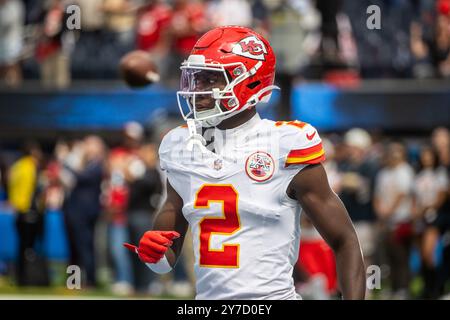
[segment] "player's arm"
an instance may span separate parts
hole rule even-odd
[[[167,197],[163,205],[156,216],[153,225],[153,230],[168,231],[176,231],[180,236],[176,239],[173,240],[173,244],[169,247],[166,253],[166,256],[172,266],[174,266],[181,252],[188,226],[188,222],[184,217],[182,213],[183,201],[182,199],[167,180]]]
[[[306,167],[295,176],[288,187],[287,193],[292,198],[296,199],[300,204],[315,226],[325,240],[333,250],[335,254],[340,288],[344,299],[364,299],[365,295],[365,269],[358,239],[346,209],[338,197],[331,189],[329,185],[325,170],[321,164],[314,164]]]
[[[182,214],[183,203],[182,199],[167,180],[167,197],[162,207],[157,214],[154,221],[153,229],[144,233],[139,243],[139,247],[129,244],[123,244],[129,249],[137,253],[139,257],[149,268],[158,273],[165,273],[170,271],[175,265],[179,255],[180,255],[186,232],[188,227],[188,223]]]

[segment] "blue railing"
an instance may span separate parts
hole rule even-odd
[[[367,81],[357,88],[351,89],[341,89],[322,83],[302,84],[294,87],[291,97],[291,118],[311,123],[321,130],[343,130],[356,126],[370,128],[394,130],[428,130],[440,125],[450,125],[450,83],[443,81],[426,82],[408,81]],[[161,112],[180,118],[176,100],[175,90],[169,89],[159,86],[153,86],[143,90],[130,90],[121,84],[95,83],[91,85],[84,83],[83,87],[62,91],[45,91],[34,88],[0,92],[0,128],[9,129],[9,132],[20,129],[28,130],[41,129],[89,130],[94,129],[118,129],[127,121],[133,120],[149,124]],[[280,92],[276,91],[268,105],[261,105],[260,111],[265,118],[276,119],[276,106],[279,101]]]
[[[68,259],[69,255],[69,250],[66,231],[65,229],[63,215],[61,211],[54,211],[50,210],[45,213],[44,218],[44,230],[43,237],[38,242],[38,246],[43,255],[52,260],[60,260],[64,261]],[[12,261],[16,259],[18,254],[18,248],[19,244],[15,221],[16,221],[16,217],[10,209],[3,206],[0,210],[0,260],[5,261]]]

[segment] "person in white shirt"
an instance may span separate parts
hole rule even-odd
[[[406,152],[404,146],[399,143],[390,143],[386,149],[386,167],[381,170],[376,177],[374,203],[374,208],[382,228],[382,247],[386,255],[387,262],[390,267],[392,288],[395,298],[406,298],[409,281],[409,252],[411,236],[411,226],[410,221],[412,217],[412,194],[414,178],[414,173],[412,168],[406,161]]]
[[[441,207],[445,201],[448,188],[448,179],[446,170],[443,166],[438,166],[438,157],[436,152],[431,147],[427,146],[421,150],[420,159],[420,169],[414,181],[414,204],[415,230],[418,235],[418,243],[421,256],[421,272],[424,282],[424,288],[422,294],[422,298],[429,299],[436,299],[439,295],[439,290],[440,282],[437,270],[435,254],[438,241],[440,236],[439,231],[435,226],[435,222]]]
[[[448,187],[448,178],[444,167],[437,167],[437,156],[431,147],[426,147],[421,150],[420,159],[420,165],[421,167],[414,181],[414,213],[417,218],[423,218],[427,221],[432,221],[437,211],[442,204],[445,198],[445,194]]]
[[[7,86],[16,86],[20,84],[22,80],[22,76],[19,61],[23,46],[23,30],[25,15],[24,7],[21,1],[15,0],[0,0],[0,85],[3,81]]]

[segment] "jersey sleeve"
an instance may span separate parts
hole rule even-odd
[[[172,169],[176,168],[178,163],[177,158],[179,155],[178,148],[181,143],[185,140],[187,132],[187,128],[183,126],[180,126],[168,132],[163,138],[159,147],[159,155],[160,165],[161,169],[168,172]]]
[[[166,141],[167,135],[166,135],[161,142],[158,153],[159,155],[160,168],[164,171],[167,171],[168,169],[168,164],[169,152],[168,154],[169,148]]]
[[[282,149],[284,158],[282,159],[285,168],[302,165],[315,164],[320,163],[325,160],[325,152],[322,143],[322,141],[317,130],[310,124],[298,121],[293,121],[282,124],[283,128],[281,143],[283,144]]]

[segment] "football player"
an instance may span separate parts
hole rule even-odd
[[[298,257],[300,233],[300,214],[306,213],[335,253],[340,290],[344,299],[363,299],[365,291],[365,271],[357,236],[345,208],[337,196],[330,188],[321,162],[325,157],[319,134],[312,125],[299,121],[273,121],[261,119],[255,108],[256,103],[268,101],[274,88],[275,56],[267,40],[248,28],[229,26],[214,28],[199,39],[187,60],[182,63],[181,90],[177,92],[179,106],[187,125],[173,129],[164,137],[159,150],[161,168],[167,172],[167,197],[154,222],[154,230],[144,233],[138,247],[126,243],[150,269],[158,273],[167,273],[173,268],[181,251],[187,228],[191,226],[195,259],[196,299],[300,299],[295,291],[292,273]]]

